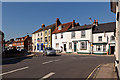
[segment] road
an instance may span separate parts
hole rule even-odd
[[[62,79],[66,80],[67,79],[72,79],[74,80],[80,78],[88,78],[88,77],[97,66],[101,64],[112,63],[113,63],[115,59],[114,58],[113,56],[100,56],[84,55],[69,55],[53,56],[44,56],[40,55],[37,57],[27,58],[25,59],[13,61],[13,62],[2,65],[2,74],[0,74],[3,78],[22,78],[22,80],[25,78],[25,80],[28,78],[28,80],[31,78],[33,79],[40,80],[47,78],[51,78],[55,80],[59,78]]]

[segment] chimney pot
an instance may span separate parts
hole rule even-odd
[[[93,25],[96,25],[96,20],[94,20]]]
[[[45,27],[44,23],[43,25],[42,23],[42,28]]]
[[[98,26],[98,19],[96,19],[96,26]]]

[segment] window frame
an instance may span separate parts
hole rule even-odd
[[[63,33],[61,33],[61,40],[63,37]]]
[[[75,32],[74,30],[71,34],[71,37],[72,39],[75,38]]]
[[[72,42],[69,42],[69,49],[72,49]]]
[[[80,50],[87,50],[87,44],[88,46],[87,41],[81,41],[80,44]],[[82,45],[82,43],[83,43],[83,44]]]
[[[101,42],[102,40],[102,36],[98,36],[98,41]]]
[[[85,38],[86,36],[86,32],[87,31],[83,30],[81,32],[81,38]]]

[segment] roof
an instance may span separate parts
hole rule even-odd
[[[116,28],[116,22],[108,22],[110,23],[106,23],[100,24],[94,28],[93,33],[97,33],[108,32],[114,32]]]
[[[33,34],[43,31],[50,29],[56,26],[55,22],[54,24],[49,25],[45,27],[41,28],[36,31],[31,34]]]
[[[68,31],[74,31],[83,30],[90,29],[91,28],[91,24],[89,25],[77,26],[66,31],[70,32]]]
[[[58,30],[57,28],[51,33],[53,34],[57,33],[66,32],[71,26],[72,28],[72,22],[68,22],[68,23],[61,24],[58,26],[62,26],[64,27],[60,30]]]

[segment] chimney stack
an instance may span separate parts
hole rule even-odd
[[[76,27],[75,26],[75,20],[73,20],[72,23],[72,28]]]
[[[93,25],[96,25],[96,20],[94,20]]]
[[[76,22],[75,24],[76,26],[80,26],[79,22]]]
[[[59,29],[57,28],[61,23],[61,21],[60,23],[59,18],[56,18],[56,28]]]
[[[43,25],[42,23],[42,28],[45,27],[44,23]]]
[[[96,19],[96,26],[98,26],[98,19]]]

